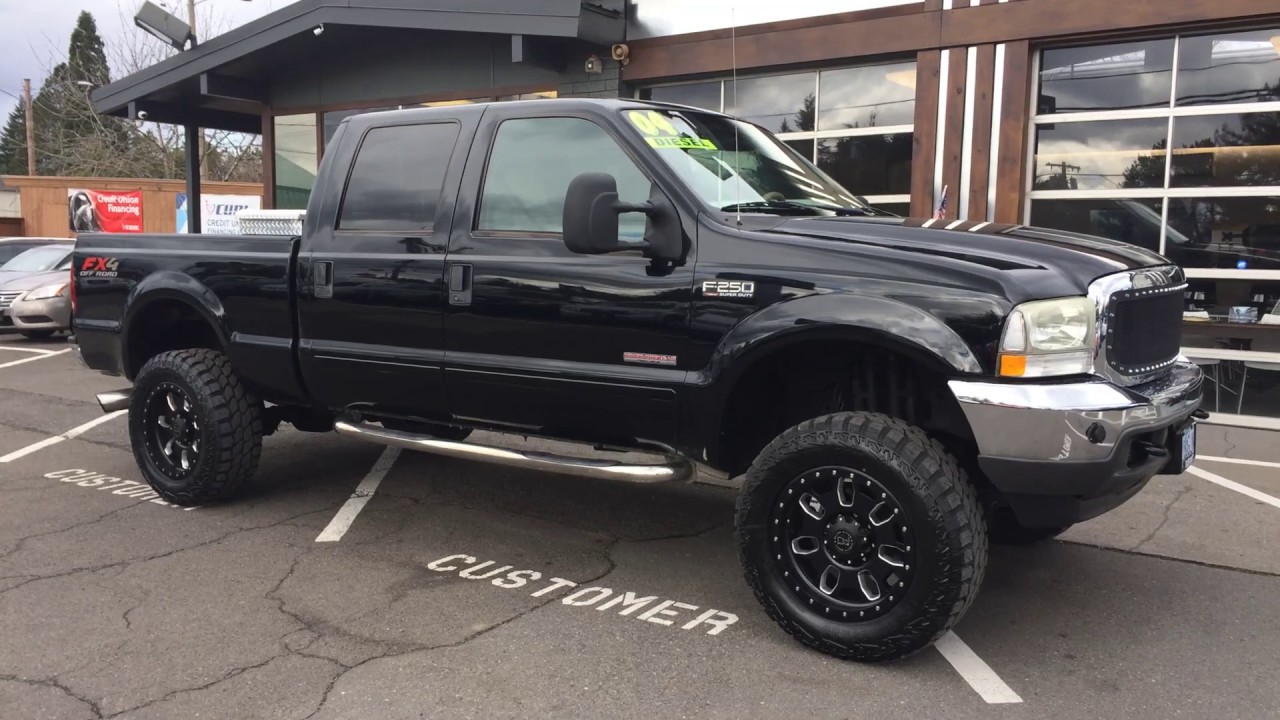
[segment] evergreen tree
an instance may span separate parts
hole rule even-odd
[[[20,102],[13,108],[3,129],[0,133],[0,175],[28,175],[27,164],[25,110]]]

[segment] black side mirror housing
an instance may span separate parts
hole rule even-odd
[[[637,203],[619,201],[615,177],[605,173],[583,173],[574,178],[567,191],[563,216],[563,241],[570,251],[581,254],[600,254],[635,249],[637,245],[620,242],[618,216],[623,213],[638,212],[646,214],[649,218],[642,246],[646,256],[670,260],[678,259],[682,253],[682,234],[677,213],[655,185],[649,201]]]

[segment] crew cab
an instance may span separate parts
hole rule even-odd
[[[799,641],[834,656],[863,661],[893,660],[927,646],[961,618],[982,584],[989,543],[1041,540],[1127,501],[1158,473],[1180,474],[1193,459],[1202,376],[1179,352],[1184,273],[1149,250],[1098,238],[993,222],[901,218],[869,207],[760,127],[719,113],[639,101],[563,99],[411,109],[346,118],[327,147],[298,235],[80,235],[74,255],[74,329],[81,358],[91,368],[129,380],[130,387],[98,397],[105,411],[128,408],[130,440],[142,475],[163,498],[186,506],[228,499],[254,475],[263,437],[283,423],[410,449],[618,481],[684,481],[697,472],[743,477],[735,528],[746,580],[770,616]],[[595,460],[477,444],[468,435],[478,429],[650,453],[653,462]]]

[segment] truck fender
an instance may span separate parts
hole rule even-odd
[[[124,367],[130,367],[131,360],[128,356],[130,335],[134,318],[158,301],[177,301],[187,306],[201,316],[214,331],[223,350],[227,348],[231,332],[227,324],[227,314],[220,300],[214,292],[191,276],[175,271],[160,271],[146,276],[132,290],[126,299],[121,326],[121,354]]]
[[[982,366],[970,347],[958,334],[936,317],[918,308],[889,298],[851,293],[830,293],[802,297],[774,304],[746,318],[726,335],[716,349],[703,373],[702,383],[723,388],[731,387],[739,376],[759,358],[794,342],[823,338],[847,338],[852,340],[871,338],[958,374],[981,374]]]

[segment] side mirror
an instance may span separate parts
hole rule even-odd
[[[623,213],[639,212],[649,216],[643,245],[646,256],[664,259],[678,259],[682,251],[680,244],[681,233],[677,214],[660,190],[654,187],[649,201],[634,203],[619,201],[615,177],[604,173],[583,173],[574,178],[567,191],[563,219],[563,239],[569,250],[581,254],[601,254],[637,248],[636,244],[620,243],[618,216]]]
[[[563,239],[570,251],[581,254],[602,254],[620,250],[618,217],[620,213],[616,182],[612,176],[604,173],[583,173],[574,178],[567,191],[563,213]]]

